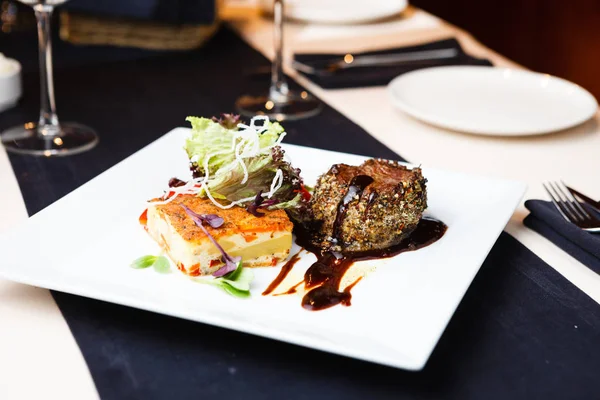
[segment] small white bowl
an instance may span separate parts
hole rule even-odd
[[[0,58],[0,66],[0,112],[12,107],[15,106],[22,94],[21,79],[21,66],[19,62],[13,59],[3,58]]]

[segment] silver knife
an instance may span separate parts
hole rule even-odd
[[[324,74],[333,73],[339,70],[352,68],[362,66],[390,66],[410,62],[416,62],[441,59],[454,58],[459,54],[458,49],[450,49],[427,50],[397,54],[367,55],[360,55],[354,56],[351,54],[347,54],[343,57],[330,60],[320,61],[325,65],[321,68],[316,68],[312,66],[296,60],[292,61],[292,66],[296,69],[307,74]]]
[[[598,211],[600,211],[600,202],[596,201],[576,190],[566,185],[565,185],[572,195],[578,198],[585,203],[589,205]]]

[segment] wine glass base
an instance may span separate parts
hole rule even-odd
[[[65,156],[80,153],[92,149],[98,142],[98,137],[93,129],[86,126],[75,123],[60,123],[60,132],[56,135],[48,135],[46,136],[38,134],[36,123],[27,123],[27,124],[14,127],[3,132],[0,136],[2,143],[7,151],[20,154],[39,156]]]
[[[245,116],[252,117],[258,115],[265,115],[272,119],[279,121],[288,120],[297,120],[311,117],[318,114],[322,108],[322,103],[314,97],[305,92],[297,93],[291,92],[286,96],[285,101],[275,101],[267,95],[257,96],[242,96],[236,101],[235,105],[238,112]]]

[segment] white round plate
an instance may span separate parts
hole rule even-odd
[[[598,105],[596,99],[586,90],[575,84],[553,76],[522,70],[475,66],[451,66],[429,68],[408,73],[394,79],[387,87],[393,104],[406,113],[427,123],[454,130],[483,135],[520,136],[544,134],[570,128],[586,121],[595,115]]]
[[[352,24],[369,22],[393,16],[398,14],[406,8],[408,4],[408,0],[371,0],[367,1],[363,0],[285,0],[285,16],[292,19],[306,22],[324,24]],[[263,10],[270,13],[272,10],[273,0],[260,0],[260,5]]]

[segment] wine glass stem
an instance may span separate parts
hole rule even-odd
[[[283,33],[284,5],[283,0],[275,0],[273,9],[274,19],[274,40],[275,54],[272,66],[272,71],[270,93],[269,92],[271,100],[275,102],[285,102],[288,94],[288,87],[283,70]]]
[[[40,75],[40,115],[37,129],[39,134],[45,136],[56,136],[60,131],[58,118],[56,112],[54,93],[52,60],[51,37],[51,19],[53,7],[42,4],[37,4],[34,8],[37,21],[39,49]]]

